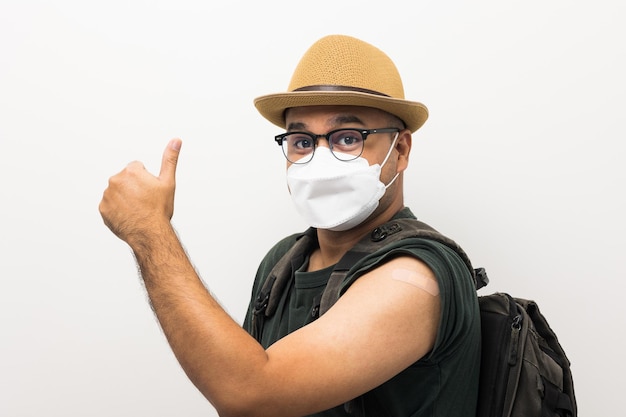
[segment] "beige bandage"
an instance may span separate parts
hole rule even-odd
[[[412,285],[425,291],[434,296],[439,296],[439,289],[437,281],[435,279],[422,274],[416,271],[407,269],[397,268],[392,271],[392,279],[404,282]]]

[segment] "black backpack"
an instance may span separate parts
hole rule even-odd
[[[482,347],[477,417],[577,417],[577,411],[570,363],[556,336],[534,301],[515,298],[503,292],[478,297],[481,317]],[[416,237],[431,239],[446,245],[455,251],[468,267],[477,290],[488,284],[488,278],[483,268],[474,269],[468,257],[461,247],[426,224],[413,219],[396,219],[376,228],[346,253],[334,268],[328,283],[319,302],[319,315],[324,314],[339,297],[342,282],[349,269],[360,259],[385,245],[403,238]],[[308,254],[315,239],[315,229],[308,229],[279,261],[270,273],[255,300],[252,323],[252,335],[260,341],[264,319],[274,314],[281,295],[292,278],[293,268],[302,264],[303,257]],[[345,404],[345,409],[356,417],[390,417],[367,393]]]

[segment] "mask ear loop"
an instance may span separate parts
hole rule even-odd
[[[395,136],[390,147],[388,152],[381,165],[380,166],[382,172],[382,167],[385,165],[389,158],[394,148],[400,132],[396,132]],[[392,185],[399,175],[398,171],[396,174],[390,182],[386,185],[385,184],[385,189]]]

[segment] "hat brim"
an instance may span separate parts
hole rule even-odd
[[[254,99],[255,106],[262,116],[272,123],[285,129],[285,110],[289,108],[322,105],[341,105],[360,106],[376,108],[392,114],[400,118],[411,132],[418,130],[428,118],[428,110],[422,103],[359,92],[339,91],[298,91],[266,95]]]

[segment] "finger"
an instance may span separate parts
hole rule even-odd
[[[126,170],[130,170],[132,171],[136,170],[140,171],[143,170],[145,171],[146,169],[143,163],[139,161],[132,161],[126,165]]]
[[[168,144],[163,154],[161,168],[159,176],[160,179],[175,181],[175,173],[181,146],[183,142],[179,139],[172,139]]]

